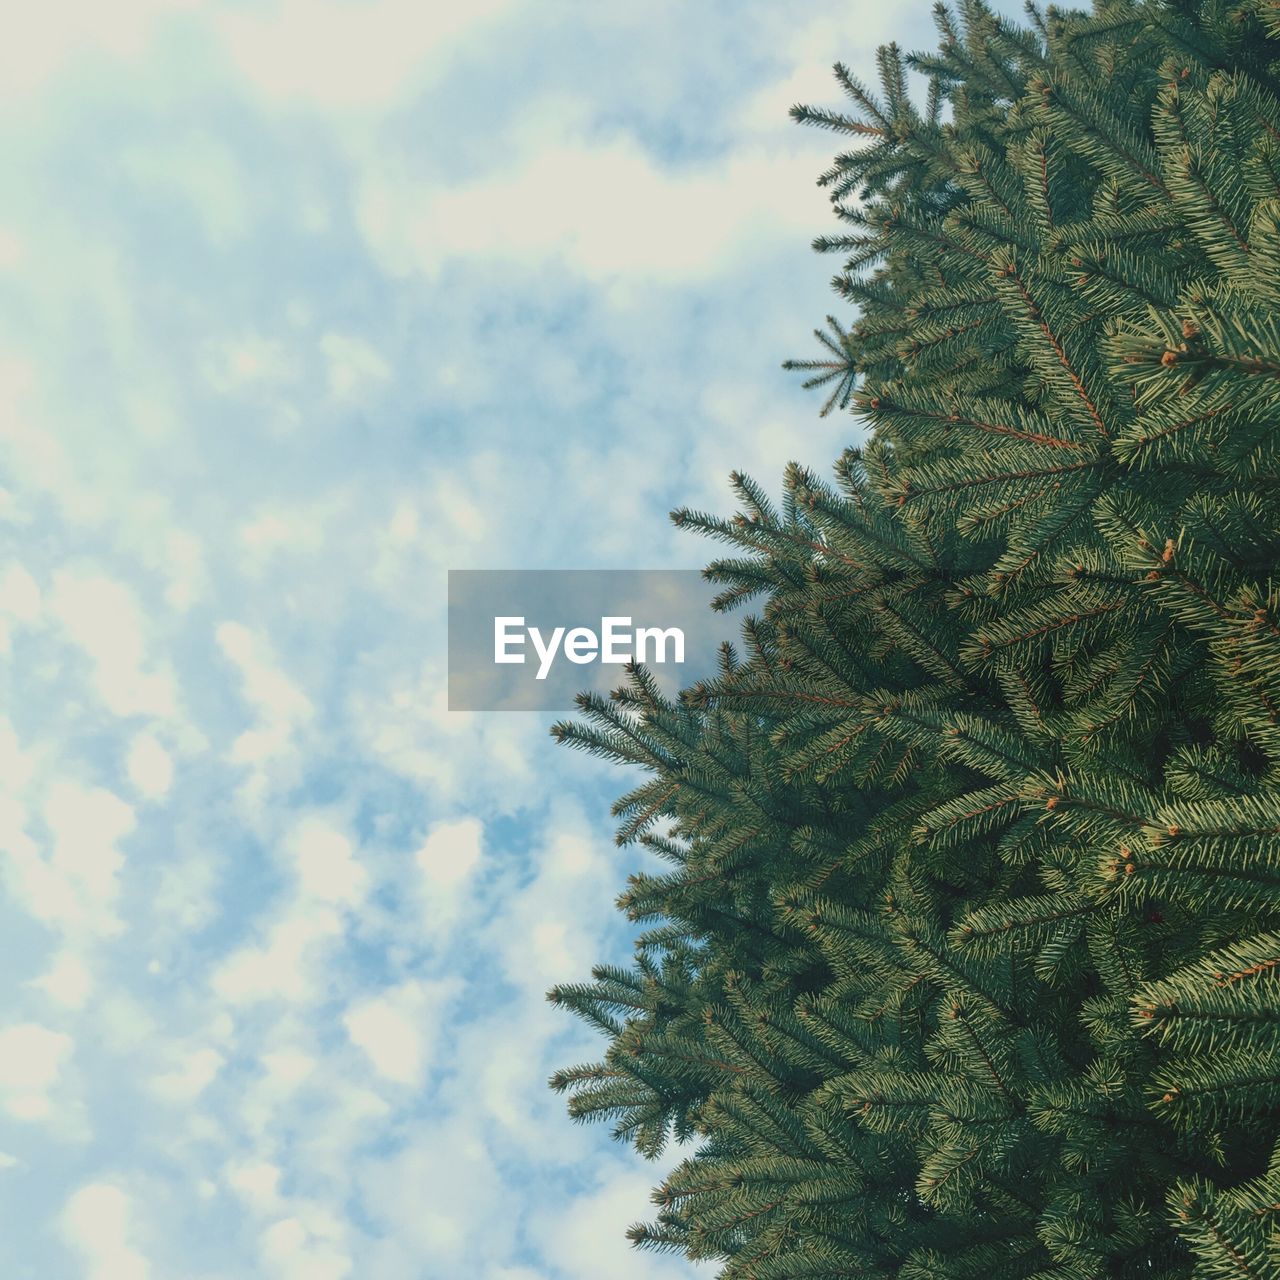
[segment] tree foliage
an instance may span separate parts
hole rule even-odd
[[[608,1036],[605,1060],[556,1075],[576,1118],[606,1117],[647,1156],[677,1138],[685,1157],[655,1191],[656,1216],[631,1234],[640,1245],[720,1262],[725,1280],[895,1276],[905,1280],[1280,1277],[1280,438],[1280,11],[1273,0],[1109,0],[1088,13],[1031,10],[1024,28],[973,2],[936,12],[941,44],[928,55],[882,49],[877,96],[837,66],[845,108],[793,112],[849,144],[824,176],[841,231],[816,243],[844,261],[834,286],[856,313],[822,335],[822,358],[794,364],[871,428],[867,445],[844,453],[829,484],[793,465],[777,508],[751,480],[734,477],[742,512],[730,520],[683,510],[674,519],[728,546],[709,570],[726,608],[753,600],[740,652],[725,649],[720,675],[666,702],[642,669],[612,701],[584,699],[582,721],[555,726],[561,739],[646,771],[617,805],[621,840],[644,843],[670,870],[633,876],[619,906],[644,926],[632,965],[550,993]]]

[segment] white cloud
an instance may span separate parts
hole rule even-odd
[[[48,865],[58,881],[57,891],[63,902],[59,912],[105,931],[114,932],[117,926],[112,914],[119,894],[118,876],[126,860],[116,845],[135,828],[134,810],[106,787],[84,787],[75,781],[53,782],[46,796],[44,817],[54,839]]]
[[[354,1005],[343,1017],[343,1024],[352,1042],[365,1053],[376,1071],[385,1078],[398,1084],[413,1085],[421,1082],[444,1009],[459,991],[461,984],[454,979],[431,983],[409,982]]]
[[[69,950],[63,950],[56,955],[50,968],[44,975],[32,981],[32,985],[42,990],[56,1003],[70,1009],[79,1009],[84,1006],[94,986],[92,972],[81,955]]]
[[[304,553],[316,553],[324,544],[324,534],[320,523],[312,517],[312,513],[291,513],[274,507],[257,515],[240,528],[240,537],[247,550],[256,556],[281,548]]]
[[[181,850],[176,850],[160,869],[150,891],[154,912],[152,943],[157,946],[174,945],[181,947],[188,938],[215,918],[218,908],[216,892],[219,870],[225,864],[218,854],[192,848],[185,840]],[[156,961],[156,973],[163,967]]]
[[[256,722],[237,736],[228,753],[228,760],[250,769],[249,777],[242,794],[252,808],[262,803],[279,769],[292,765],[297,747],[296,734],[313,719],[314,709],[310,700],[285,674],[276,660],[269,642],[239,622],[226,621],[217,627],[216,638],[224,656],[238,669],[244,698],[256,713]]]
[[[326,956],[343,942],[353,910],[363,902],[370,883],[369,873],[358,859],[350,839],[326,820],[311,814],[300,817],[281,841],[283,861],[293,876],[291,887],[275,905],[259,941],[247,943],[226,956],[215,969],[210,980],[215,995],[237,1006],[272,1000],[305,1006],[317,1001],[333,976],[326,968]]]
[[[268,723],[290,725],[310,718],[313,709],[311,703],[284,674],[274,659],[264,638],[255,635],[243,624],[225,621],[217,629],[216,637],[223,654],[239,669],[245,699],[260,712]]]
[[[575,1197],[570,1204],[545,1216],[535,1228],[545,1255],[553,1259],[566,1280],[595,1280],[601,1274],[600,1258],[609,1257],[609,1280],[667,1280],[691,1274],[686,1267],[676,1264],[668,1266],[649,1254],[619,1247],[628,1227],[638,1218],[654,1212],[649,1196],[655,1177],[652,1169],[622,1170],[616,1166],[605,1173],[595,1189]]]
[[[534,762],[546,744],[545,727],[530,717],[449,711],[445,672],[434,663],[416,663],[397,653],[392,668],[379,671],[379,678],[356,691],[347,712],[362,745],[383,766],[426,787],[452,806],[509,812],[536,800],[543,789]]]
[[[136,735],[130,746],[126,766],[129,778],[140,794],[147,800],[158,800],[168,792],[173,779],[173,766],[171,756],[152,734],[143,732]]]
[[[315,1208],[308,1208],[301,1213],[275,1222],[261,1236],[261,1255],[270,1275],[281,1280],[343,1280],[352,1273],[352,1260],[344,1249],[345,1227],[342,1221],[334,1215]]]
[[[81,498],[90,501],[89,494],[71,481],[69,464],[61,442],[32,419],[31,405],[38,372],[36,364],[28,359],[7,353],[0,357],[0,444],[7,446],[7,452],[21,467],[20,476],[24,491],[30,484],[39,489],[66,489],[70,501],[78,505]]]
[[[327,363],[329,393],[335,399],[341,401],[355,400],[373,385],[386,382],[391,377],[391,367],[369,342],[356,336],[329,332],[320,339],[320,346]]]
[[[226,394],[239,392],[249,387],[276,386],[290,382],[296,378],[299,371],[295,354],[289,346],[280,340],[267,338],[254,332],[240,337],[209,342],[205,351],[204,374],[213,389]]]
[[[287,847],[295,868],[301,894],[322,902],[354,906],[363,899],[368,882],[368,873],[355,858],[351,842],[347,837],[318,819],[308,818],[301,822],[290,836]]]
[[[324,953],[343,935],[342,920],[332,908],[296,903],[270,925],[263,944],[246,946],[234,951],[217,966],[211,978],[212,988],[218,996],[235,1006],[273,999],[299,1004],[309,1004],[319,998]]]
[[[432,1260],[438,1275],[486,1274],[485,1263],[509,1256],[515,1220],[509,1195],[484,1136],[458,1118],[421,1126],[404,1148],[390,1156],[365,1162],[362,1174],[364,1197],[388,1242],[386,1261],[374,1272],[380,1279],[411,1275],[424,1257]]]
[[[509,6],[507,0],[472,0],[468,5],[424,4],[414,0],[376,0],[355,4],[332,0],[282,0],[253,10],[239,7],[220,10],[214,22],[240,72],[263,95],[349,116],[361,110],[385,109],[431,72],[460,38],[478,29]]]
[[[330,492],[304,503],[290,504],[276,500],[258,509],[239,527],[238,536],[244,552],[242,567],[250,576],[260,576],[274,558],[284,555],[292,557],[294,562],[313,561],[328,549],[336,525],[340,522],[350,522],[349,499],[345,493]]]
[[[158,1012],[153,1002],[144,1002],[131,987],[122,984],[100,992],[92,1010],[97,1051],[128,1061],[145,1054],[145,1069],[152,1065],[155,1048],[164,1035],[164,1029],[158,1025],[154,1012]]]
[[[220,246],[243,237],[250,225],[249,180],[234,152],[224,143],[202,130],[155,143],[125,147],[117,160],[120,169],[150,194],[173,195],[201,226],[207,239]]]
[[[13,29],[13,37],[0,45],[0,84],[5,92],[0,97],[25,95],[39,88],[76,55],[92,54],[136,61],[151,41],[156,23],[194,4],[196,0],[114,0],[110,7],[82,3],[77,0],[51,0],[43,5],[24,10]]]
[[[227,1185],[254,1211],[260,1213],[272,1212],[280,1202],[279,1187],[281,1169],[271,1162],[250,1162],[231,1166],[225,1173]]]
[[[133,1205],[128,1195],[112,1183],[98,1182],[83,1186],[68,1199],[61,1215],[62,1233],[69,1246],[81,1254],[86,1268],[86,1280],[149,1280],[152,1273],[148,1262],[132,1241]]]
[[[36,768],[37,753],[33,750],[24,750],[10,720],[0,717],[0,796],[5,791],[9,791],[16,797],[22,794],[30,784]],[[0,828],[0,834],[4,835],[3,844],[8,845],[14,842],[13,836]]]
[[[24,566],[16,562],[11,562],[0,575],[0,654],[7,652],[10,646],[10,634],[14,623],[30,627],[39,621],[42,609],[41,593],[37,582]]]
[[[421,877],[424,913],[428,929],[433,932],[443,931],[455,922],[463,906],[463,896],[481,860],[484,834],[483,824],[477,818],[465,818],[438,824],[432,828],[414,858]]]
[[[542,844],[534,850],[535,875],[523,888],[505,893],[488,929],[509,980],[532,997],[572,975],[586,973],[595,961],[599,940],[583,926],[583,920],[607,921],[617,889],[614,865],[608,854],[610,844],[574,811],[566,809],[552,813]]]
[[[96,687],[104,704],[117,716],[148,715],[159,717],[171,716],[176,710],[176,690],[173,674],[165,663],[154,667],[148,661],[145,616],[131,587],[101,574],[62,569],[55,572],[48,606],[71,642],[78,646],[92,662]]]
[[[495,176],[452,188],[412,180],[391,172],[369,174],[362,189],[359,220],[371,249],[389,270],[402,274],[417,270],[434,277],[451,258],[474,257],[527,264],[565,261],[592,282],[628,277],[674,284],[703,279],[740,260],[748,240],[756,250],[762,237],[800,238],[826,219],[826,198],[813,187],[813,160],[789,148],[742,148],[716,165],[677,170],[662,166],[625,135],[607,143],[545,141],[516,164],[506,163]]]
[[[813,12],[800,22],[779,10],[774,30],[781,73],[778,78],[755,89],[734,115],[739,131],[753,136],[780,135],[793,150],[809,149],[825,169],[832,146],[831,136],[814,129],[798,130],[787,114],[793,103],[834,106],[850,104],[832,75],[831,65],[837,57],[867,81],[874,77],[874,53],[878,46],[893,40],[912,48],[930,41],[928,6],[911,9],[901,5],[840,5],[832,12]]]
[[[761,412],[764,379],[725,364],[721,394],[683,369],[762,333],[759,309],[734,292],[720,340],[704,317],[731,265],[750,277],[762,246],[802,243],[827,218],[811,162],[775,140],[789,69],[741,127],[714,85],[684,81],[698,57],[652,58],[666,24],[686,38],[712,29],[712,7],[640,11],[521,5],[513,27],[493,27],[500,3],[467,9],[408,0],[237,0],[170,17],[169,0],[51,0],[0,54],[0,89],[67,68],[45,107],[16,114],[0,265],[25,307],[0,371],[0,445],[10,477],[0,516],[22,522],[22,567],[0,571],[0,608],[22,653],[25,626],[45,629],[12,713],[23,743],[0,721],[0,843],[10,899],[50,926],[49,956],[14,981],[24,1021],[0,1033],[0,1109],[47,1120],[14,1149],[36,1170],[48,1135],[73,1138],[81,1179],[53,1192],[31,1180],[12,1244],[35,1274],[137,1280],[183,1268],[270,1280],[399,1280],[423,1272],[509,1279],[688,1275],[681,1264],[632,1257],[620,1233],[645,1207],[650,1173],[581,1189],[606,1139],[568,1125],[545,1074],[591,1038],[546,1006],[541,991],[617,951],[611,903],[623,873],[601,822],[546,808],[598,765],[552,751],[542,718],[448,713],[443,672],[443,569],[586,552],[598,560],[634,554],[636,529],[654,529],[649,552],[667,555],[660,503],[737,449],[765,459],[796,436],[781,412]],[[693,166],[663,153],[714,90],[718,97]],[[584,49],[627,49],[633,68],[578,74]],[[744,22],[772,66],[784,20]],[[384,271],[433,272],[447,260],[436,291],[388,280]],[[676,402],[704,424],[696,444],[665,408]],[[644,85],[634,137],[611,125]],[[365,403],[387,418],[371,433],[345,419]],[[124,130],[130,149],[101,164],[102,138]],[[50,1214],[79,1253],[51,1255]],[[529,503],[551,500],[553,518],[528,523]],[[466,917],[466,948],[439,944]],[[536,99],[521,74],[542,85],[573,85]],[[65,681],[69,657],[93,684]]]
[[[285,1048],[264,1053],[261,1060],[267,1083],[282,1092],[291,1092],[312,1076],[316,1068],[316,1058],[297,1049]]]
[[[203,1047],[174,1051],[169,1055],[172,1062],[170,1069],[156,1074],[150,1079],[149,1086],[155,1096],[168,1103],[187,1105],[202,1093],[216,1078],[225,1063],[225,1057],[212,1047]]]
[[[134,810],[111,791],[100,787],[86,787],[72,780],[53,780],[44,796],[43,817],[50,836],[48,854],[42,855],[38,844],[23,831],[23,816],[13,801],[0,804],[0,830],[9,825],[7,871],[16,896],[34,917],[65,930],[69,935],[84,938],[116,934],[124,927],[115,912],[119,891],[118,877],[126,861],[117,844],[135,828]]]
[[[0,271],[11,271],[20,266],[28,254],[23,238],[11,227],[0,225]]]
[[[169,579],[165,597],[170,607],[179,612],[185,612],[203,596],[208,587],[204,547],[196,536],[186,530],[169,525],[158,530],[148,541],[155,549],[155,555],[147,558]],[[167,515],[161,515],[160,522],[167,525]]]
[[[369,529],[372,552],[371,581],[385,598],[399,600],[400,607],[420,613],[425,623],[442,622],[447,570],[488,567],[508,560],[514,535],[500,514],[520,511],[524,495],[553,485],[551,473],[542,471],[537,459],[525,456],[518,467],[498,450],[480,449],[453,462],[447,469],[428,465],[407,477],[407,491],[401,487],[385,504],[389,514],[380,528]],[[423,582],[429,582],[431,590],[423,592]]]
[[[22,1023],[0,1029],[0,1098],[6,1111],[15,1118],[23,1120],[42,1120],[52,1110],[49,1094],[58,1082],[64,1065],[72,1052],[74,1043],[70,1036],[35,1023]]]

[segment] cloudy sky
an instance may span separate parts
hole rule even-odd
[[[629,949],[611,902],[639,855],[613,848],[607,806],[625,779],[552,745],[543,714],[449,714],[445,708],[444,584],[448,568],[698,567],[711,549],[669,527],[676,503],[729,510],[726,472],[739,465],[775,486],[789,457],[825,467],[852,433],[778,369],[835,302],[808,239],[829,225],[815,182],[833,139],[788,123],[792,101],[834,102],[832,60],[866,69],[880,40],[923,41],[925,0],[905,12],[866,0],[770,3],[369,0],[76,0],[12,7],[0,53],[0,794],[0,1220],[0,1273],[15,1280],[668,1280],[694,1271],[626,1247],[658,1172],[598,1129],[572,1127],[544,1084],[552,1068],[598,1055],[596,1038],[545,1006],[543,991]]]

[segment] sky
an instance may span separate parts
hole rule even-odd
[[[669,525],[676,504],[731,513],[728,472],[741,467],[775,490],[790,458],[823,470],[858,433],[778,368],[838,304],[808,241],[831,225],[816,182],[834,138],[789,123],[793,101],[835,104],[834,59],[869,75],[877,43],[927,41],[927,4],[771,3],[370,0],[84,1],[12,7],[0,56],[0,1273],[11,1280],[668,1280],[710,1272],[630,1249],[623,1237],[662,1172],[594,1126],[573,1126],[545,1081],[555,1067],[597,1058],[604,1043],[543,1000],[547,988],[629,955],[630,931],[612,904],[641,853],[614,847],[607,805],[629,780],[551,743],[548,713],[448,713],[445,698],[445,580],[449,568],[698,568],[714,549]]]

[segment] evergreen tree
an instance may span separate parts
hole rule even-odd
[[[937,53],[881,52],[879,97],[837,67],[849,108],[794,111],[852,144],[824,177],[843,230],[816,246],[846,260],[835,287],[857,310],[851,328],[831,320],[824,358],[799,367],[872,428],[869,444],[840,458],[832,486],[793,466],[778,509],[750,479],[734,477],[743,512],[730,521],[682,510],[674,520],[729,544],[707,573],[723,585],[722,608],[754,600],[740,653],[726,647],[719,676],[667,702],[642,669],[610,700],[583,698],[584,721],[555,726],[567,742],[647,771],[617,806],[621,840],[648,845],[671,869],[632,877],[619,905],[645,926],[633,963],[550,993],[609,1037],[604,1062],[558,1073],[574,1117],[613,1117],[618,1135],[652,1156],[674,1137],[687,1155],[655,1192],[656,1220],[632,1231],[640,1245],[718,1261],[729,1280],[896,1276],[906,1280],[1280,1277],[1280,584],[1280,13],[1274,0],[1107,0],[1090,13],[1033,10],[1024,29],[967,0],[956,13],[939,8]],[[911,69],[929,86],[923,108],[907,92]]]

